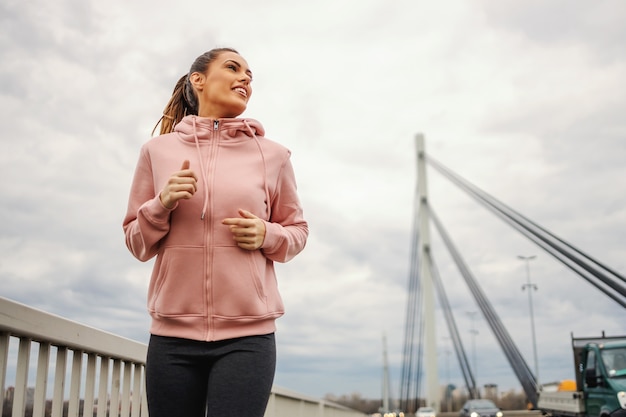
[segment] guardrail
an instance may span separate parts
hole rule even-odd
[[[106,332],[0,297],[0,405],[0,416],[23,417],[88,417],[148,417],[144,388],[146,345]],[[364,414],[330,402],[305,396],[274,385],[265,415],[267,417],[360,417]],[[14,385],[6,389],[7,375],[14,377]],[[37,361],[30,361],[33,354],[37,355]],[[34,376],[34,387],[28,386]],[[48,379],[54,382],[48,387]]]

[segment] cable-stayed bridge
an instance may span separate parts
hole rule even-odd
[[[423,135],[418,134],[416,138],[417,160],[417,184],[415,193],[408,295],[404,336],[402,369],[399,398],[400,409],[407,410],[417,408],[411,402],[420,397],[421,387],[424,378],[427,404],[440,409],[440,391],[437,373],[434,308],[436,296],[443,314],[465,385],[471,398],[480,398],[475,376],[462,341],[431,247],[430,231],[432,226],[440,236],[488,325],[531,404],[536,407],[538,396],[538,377],[532,371],[470,269],[429,201],[427,186],[427,166],[435,170],[519,233],[538,246],[572,271],[573,275],[581,278],[605,296],[608,302],[616,303],[622,308],[626,307],[626,278],[615,270],[573,246],[522,214],[516,211],[458,175],[438,161],[426,154]]]

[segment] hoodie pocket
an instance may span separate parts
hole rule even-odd
[[[237,247],[215,247],[214,262],[212,268],[212,298],[215,315],[225,317],[239,317],[264,316],[268,314],[267,299],[263,286],[260,263],[265,261],[264,255],[257,251],[245,251]]]
[[[154,284],[154,290],[150,298],[150,309],[158,315],[163,316],[182,316],[187,315],[191,316],[204,315],[206,310],[206,297],[203,247],[171,247],[164,250],[155,269],[156,277]]]

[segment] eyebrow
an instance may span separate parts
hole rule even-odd
[[[229,62],[234,64],[239,68],[243,67],[242,66],[240,63],[234,60],[229,59],[225,61],[225,63],[229,63]],[[245,72],[252,78],[253,75],[251,70],[249,69],[248,68]]]

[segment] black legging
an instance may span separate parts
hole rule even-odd
[[[213,342],[207,342],[151,335],[149,343],[146,366],[146,381],[149,417],[263,417],[266,409],[275,373],[276,351],[274,334],[259,336],[252,336]]]

